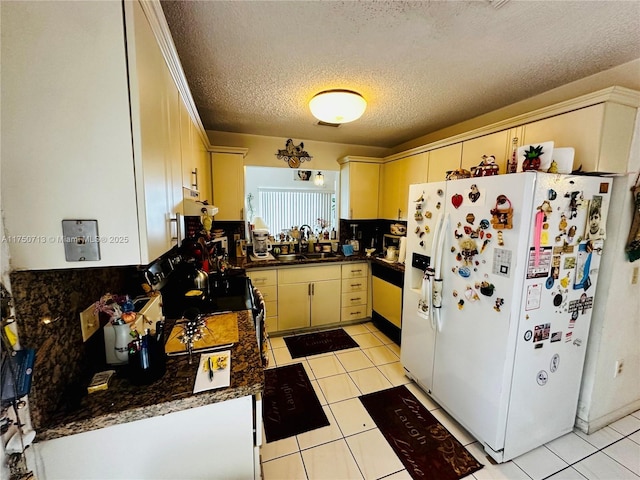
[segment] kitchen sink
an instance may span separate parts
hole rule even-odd
[[[279,254],[281,255],[276,255],[276,259],[280,261],[287,261],[304,260],[305,258],[306,257],[300,254]]]
[[[320,252],[316,253],[305,253],[304,256],[307,259],[319,259],[334,258],[338,255],[337,254],[332,252]]]

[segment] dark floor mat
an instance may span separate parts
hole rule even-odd
[[[329,422],[305,370],[301,363],[300,363],[265,370],[265,387],[263,399],[263,417],[266,441],[270,442],[275,441],[329,425]]]
[[[406,468],[413,479],[456,480],[467,476],[483,467],[458,440],[453,437],[404,385],[358,397],[363,405]]]
[[[292,358],[297,358],[340,350],[360,347],[343,329],[335,329],[326,331],[287,337],[283,337],[288,348]]]

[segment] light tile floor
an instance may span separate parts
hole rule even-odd
[[[330,426],[271,443],[262,443],[261,457],[264,480],[292,480],[411,479],[402,464],[358,399],[360,395],[404,384],[447,429],[484,465],[482,469],[466,478],[480,480],[599,480],[640,479],[640,410],[590,435],[585,434],[577,430],[506,463],[494,465],[488,461],[481,445],[418,387],[405,376],[399,360],[400,348],[370,322],[343,327],[362,347],[292,360],[282,337],[270,337],[269,368],[297,362],[301,362],[306,370],[330,422]]]

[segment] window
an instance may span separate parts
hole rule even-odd
[[[267,225],[271,234],[275,236],[295,226],[309,225],[313,231],[318,231],[318,219],[324,219],[329,230],[333,228],[338,229],[336,206],[336,193],[339,175],[339,171],[322,171],[324,178],[324,185],[315,185],[313,179],[317,170],[304,170],[305,175],[301,176],[298,170],[286,168],[247,166],[245,172],[245,186],[247,219],[250,223],[257,217],[261,217]]]
[[[318,219],[324,220],[326,224],[335,226],[335,192],[298,190],[263,187],[258,187],[258,201],[263,220],[270,228],[271,234],[276,234],[293,226],[299,227],[304,224],[308,225],[315,231],[318,226]]]

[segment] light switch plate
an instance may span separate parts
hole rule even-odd
[[[86,342],[99,328],[99,324],[100,324],[98,315],[95,311],[94,305],[93,304],[80,313],[80,321],[81,325],[83,342]]]
[[[70,262],[85,261],[95,261],[100,260],[100,239],[98,235],[98,227],[97,220],[79,220],[62,220],[63,239],[66,261]]]

